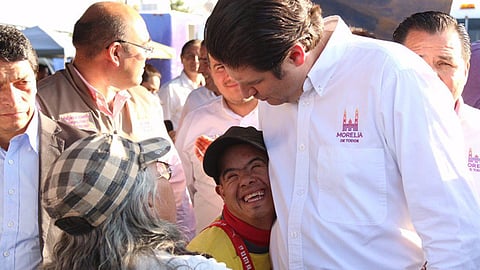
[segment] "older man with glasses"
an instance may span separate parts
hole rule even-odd
[[[140,84],[146,61],[153,50],[154,46],[144,21],[137,11],[128,5],[116,2],[99,2],[91,5],[76,23],[73,32],[73,43],[76,49],[76,53],[73,63],[67,63],[65,69],[40,82],[37,101],[42,112],[52,118],[61,120],[82,129],[100,132],[114,132],[135,141],[156,137],[169,138],[161,117],[161,107]],[[173,149],[162,159],[172,165],[173,174],[170,182],[175,192],[177,211],[177,223],[189,237],[193,237],[195,226],[193,212],[186,188],[184,173],[177,151]]]

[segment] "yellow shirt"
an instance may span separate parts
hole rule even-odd
[[[223,262],[230,268],[234,270],[243,270],[241,259],[237,254],[235,249],[231,241],[225,232],[221,228],[215,227],[209,227],[200,233],[191,241],[187,247],[191,251],[209,254],[215,258],[219,262]],[[254,264],[255,270],[266,270],[271,269],[271,265],[269,253],[256,254],[250,252],[250,256]]]

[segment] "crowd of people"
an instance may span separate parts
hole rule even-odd
[[[184,68],[179,76],[160,86],[161,73],[147,61],[154,48],[144,20],[135,9],[121,2],[98,2],[91,5],[75,23],[72,39],[77,52],[72,62],[59,71],[40,79],[40,68],[34,48],[22,32],[12,26],[0,25],[0,269],[397,269],[480,269],[480,124],[479,41],[471,42],[465,28],[446,12],[426,11],[410,15],[392,32],[393,42],[378,39],[366,29],[348,26],[340,16],[322,17],[321,7],[310,0],[219,0],[206,22],[204,40],[186,40],[180,55]]]

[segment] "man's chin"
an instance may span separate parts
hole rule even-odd
[[[269,104],[274,106],[281,105],[287,102],[276,99],[268,98],[267,98],[262,100],[265,101]]]

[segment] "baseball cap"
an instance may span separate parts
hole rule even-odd
[[[164,138],[153,138],[139,142],[135,142],[114,134],[94,134],[79,140],[73,144],[63,152],[52,166],[47,176],[43,190],[43,205],[50,216],[58,227],[68,233],[73,235],[85,233],[102,224],[124,200],[127,196],[136,179],[138,173],[167,153],[170,149],[170,143]]]
[[[262,132],[253,127],[248,127],[232,126],[222,135],[213,141],[207,149],[204,156],[203,163],[203,167],[206,174],[214,178],[218,185],[219,183],[219,175],[218,166],[219,160],[223,154],[226,149],[231,146],[241,144],[250,144],[255,147],[263,151],[266,151],[266,147],[263,138]]]

